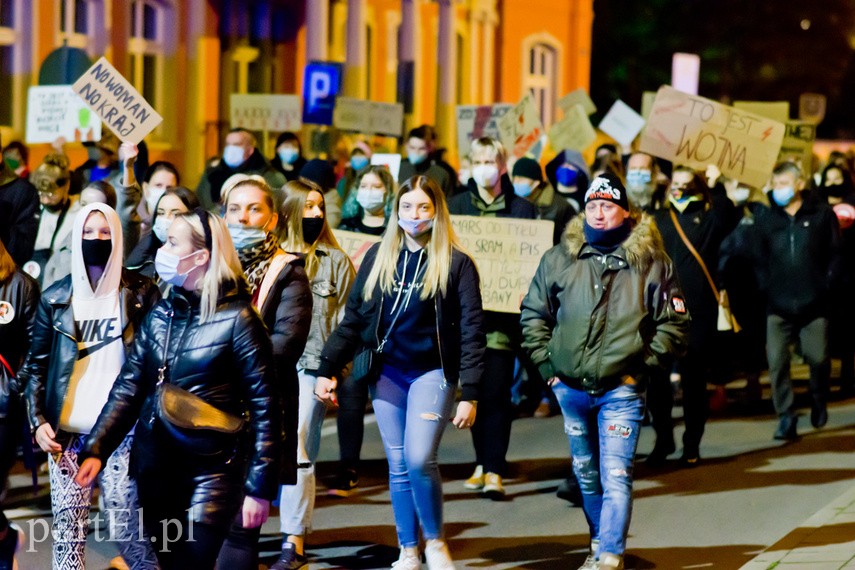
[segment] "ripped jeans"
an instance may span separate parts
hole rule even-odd
[[[406,547],[418,546],[420,523],[425,539],[443,538],[442,485],[437,460],[438,447],[444,430],[449,421],[456,390],[444,380],[442,370],[438,369],[415,376],[385,365],[378,381],[372,388],[373,407],[389,465],[390,496],[400,545]]]
[[[589,527],[592,540],[599,540],[599,552],[623,555],[632,511],[633,464],[645,407],[645,390],[638,385],[624,384],[599,396],[593,396],[559,382],[553,388],[563,414],[573,460],[573,468],[582,492],[583,508]]]

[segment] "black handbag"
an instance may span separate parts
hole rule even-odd
[[[364,381],[370,384],[376,383],[379,378],[381,367],[381,356],[373,349],[366,347],[354,357],[351,375],[352,379],[358,382]]]
[[[247,423],[245,419],[223,411],[209,403],[202,398],[167,381],[167,359],[173,314],[170,310],[162,365],[158,371],[158,381],[156,387],[154,413],[163,432],[180,448],[194,455],[215,455],[225,452],[233,452],[238,442],[239,435],[244,431]]]

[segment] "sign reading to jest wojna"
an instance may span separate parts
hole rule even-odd
[[[72,88],[83,100],[118,137],[123,141],[137,144],[164,120],[129,82],[103,57],[102,57],[73,84]]]
[[[451,215],[454,229],[462,244],[473,257],[478,268],[481,281],[482,302],[485,310],[510,313],[519,313],[522,299],[526,295],[542,255],[553,246],[554,222],[546,220],[530,220]]]
[[[686,94],[664,85],[658,92],[647,125],[642,134],[639,149],[643,152],[680,164],[702,169],[711,164],[715,164],[724,175],[753,186],[761,187],[767,182],[777,160],[785,132],[785,124],[700,97]]]

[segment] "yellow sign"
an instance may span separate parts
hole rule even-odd
[[[790,118],[790,113],[789,102],[785,101],[768,102],[764,101],[734,101],[734,108],[744,111],[782,123],[786,123]]]
[[[230,94],[231,128],[242,128],[255,131],[267,131],[274,132],[297,131],[301,129],[302,125],[301,98],[296,95],[268,94]]]
[[[524,98],[497,122],[502,142],[509,154],[517,158],[525,156],[528,151],[537,144],[544,133],[544,128],[541,122],[539,114],[531,95],[527,94]]]
[[[372,245],[380,241],[382,236],[377,236],[337,229],[333,229],[333,233],[340,246],[351,259],[356,269],[358,270],[363,260],[365,255]]]
[[[596,139],[596,133],[583,107],[578,104],[566,110],[564,118],[549,129],[549,138],[552,148],[556,150],[573,149],[581,152],[587,149]]]
[[[779,160],[794,160],[799,162],[804,172],[809,173],[813,171],[813,145],[816,138],[816,123],[809,121],[788,121],[782,146],[779,155]]]
[[[686,94],[667,86],[662,86],[659,90],[646,127],[642,133],[639,150],[670,161],[676,165],[683,164],[702,169],[711,164],[715,164],[724,175],[753,186],[761,187],[767,182],[776,162],[785,131],[784,124],[700,97]]]
[[[481,281],[482,302],[485,310],[509,313],[519,313],[521,301],[527,292],[542,255],[553,246],[554,223],[550,221],[467,216],[451,216],[453,227],[462,244],[473,257],[478,268]]]
[[[565,112],[565,116],[575,105],[581,105],[586,115],[590,115],[596,112],[597,108],[586,91],[582,88],[578,88],[557,101],[558,106]]]
[[[367,133],[373,133],[401,137],[403,126],[403,105],[399,103],[384,103],[346,97],[337,97],[333,118],[333,124],[337,129]]]
[[[72,88],[102,121],[108,127],[123,141],[137,144],[164,120],[129,82],[103,57],[102,57],[73,84]]]

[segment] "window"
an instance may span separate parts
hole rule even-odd
[[[14,0],[0,0],[0,28],[13,28],[14,16]]]
[[[160,78],[163,74],[159,73],[164,53],[164,44],[162,38],[166,15],[166,8],[157,0],[132,0],[131,5],[129,53],[130,61],[130,79],[132,83],[148,102],[156,108],[160,107]]]
[[[542,123],[547,126],[554,122],[557,87],[556,83],[558,74],[557,63],[557,49],[545,43],[536,43],[529,48],[527,58],[524,62],[523,85],[524,89],[530,90],[540,111]]]
[[[59,7],[58,38],[58,44],[62,45],[66,40],[69,46],[85,49],[88,47],[88,40],[87,36],[90,31],[89,21],[92,16],[93,7],[90,0],[58,0]]]

